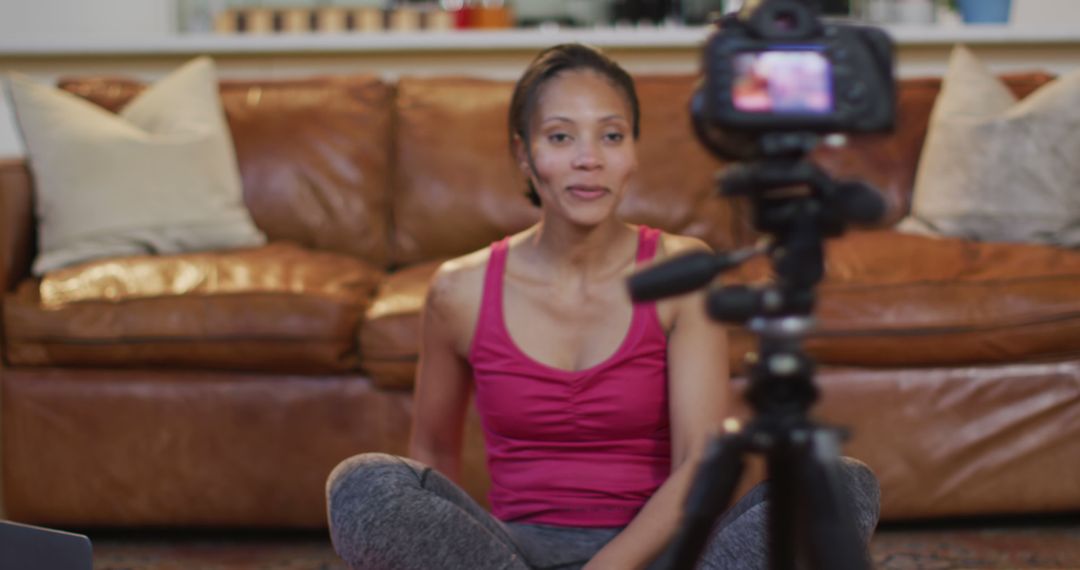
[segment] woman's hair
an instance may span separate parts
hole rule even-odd
[[[530,132],[532,115],[535,111],[542,88],[550,80],[564,72],[585,70],[592,71],[609,80],[614,87],[623,93],[631,107],[632,117],[631,123],[633,138],[639,138],[640,107],[633,81],[629,74],[613,60],[595,48],[573,43],[556,45],[541,52],[530,64],[515,86],[510,104],[508,125],[511,150],[515,136],[519,137],[524,145],[531,165]],[[526,195],[534,205],[540,206],[540,196],[529,180]]]

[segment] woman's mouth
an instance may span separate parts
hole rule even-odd
[[[600,199],[608,194],[608,190],[602,186],[574,185],[567,187],[567,189],[571,195],[580,200],[590,201]]]

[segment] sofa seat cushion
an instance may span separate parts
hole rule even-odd
[[[411,389],[419,353],[420,337],[420,317],[431,278],[444,260],[436,260],[415,265],[388,275],[382,283],[373,301],[366,312],[359,336],[361,367],[379,387],[395,389]]]
[[[941,239],[882,231],[854,233],[828,243],[826,279],[820,291],[818,314],[820,327],[807,346],[822,363],[876,367],[965,365],[1061,359],[1080,356],[1080,252],[1048,246],[982,243],[950,238]]]
[[[292,244],[280,242],[253,249],[166,256],[144,256],[92,262],[49,274],[43,281],[27,280],[4,299],[4,330],[8,345],[7,358],[12,365],[41,366],[171,366],[188,368],[307,372],[349,371],[356,368],[356,328],[383,273],[367,263],[345,255],[308,250]]]

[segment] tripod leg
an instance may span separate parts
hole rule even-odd
[[[853,489],[848,488],[847,479],[841,471],[840,447],[837,434],[831,430],[818,428],[808,430],[804,433],[812,434],[804,444],[793,446],[794,456],[797,463],[795,473],[798,480],[801,509],[799,523],[803,549],[812,568],[823,570],[866,570],[870,568],[867,548],[857,530],[852,495]]]
[[[745,445],[740,434],[729,434],[712,440],[696,474],[687,498],[683,517],[675,536],[661,555],[649,566],[649,570],[684,570],[694,568],[711,534],[712,526],[730,503],[736,487],[742,476],[744,468],[743,456]]]
[[[796,519],[797,505],[800,498],[796,485],[797,478],[795,461],[786,444],[776,444],[767,455],[769,484],[767,498],[769,507],[767,515],[769,555],[768,560],[770,570],[795,570],[797,521]]]

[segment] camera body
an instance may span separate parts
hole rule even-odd
[[[694,97],[691,111],[700,136],[706,131],[712,147],[722,154],[744,157],[751,153],[744,147],[749,139],[768,133],[797,133],[872,132],[887,131],[893,127],[896,103],[892,39],[878,28],[822,21],[809,3],[795,0],[765,0],[721,20],[720,29],[708,39],[703,56],[703,84]],[[728,141],[715,131],[743,135]]]

